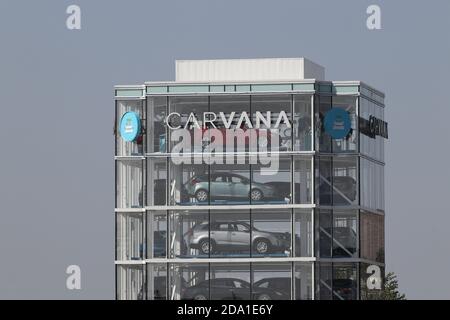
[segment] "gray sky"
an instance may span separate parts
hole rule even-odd
[[[0,0],[0,51],[1,135],[0,198],[2,218],[0,225],[0,298],[87,298],[114,298],[114,237],[113,84],[138,84],[152,80],[174,80],[174,59],[286,57],[304,56],[326,67],[326,78],[332,80],[362,80],[386,93],[386,118],[389,123],[390,137],[386,146],[386,269],[398,273],[401,290],[410,298],[450,298],[450,279],[445,275],[450,268],[448,227],[450,223],[448,204],[450,186],[448,122],[450,118],[448,81],[450,70],[450,43],[448,39],[450,4],[449,0],[419,1],[311,0],[305,1],[229,0],[225,1],[197,0],[172,1]],[[67,291],[65,287],[65,267],[76,263],[82,268],[82,291]],[[82,12],[82,31],[69,31],[66,27],[66,7],[71,4],[80,4]],[[382,30],[370,31],[366,28],[366,7],[372,3],[380,4],[382,12]]]

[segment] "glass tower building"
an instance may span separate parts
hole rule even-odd
[[[275,59],[177,61],[176,82],[148,82],[141,86],[115,86],[116,259],[116,299],[178,300],[183,299],[275,299],[292,300],[329,299],[370,299],[376,297],[384,272],[384,141],[387,137],[387,125],[384,121],[384,94],[359,81],[326,81],[323,67],[303,58]],[[181,161],[179,143],[183,137],[185,142]],[[374,271],[380,280],[369,280]]]

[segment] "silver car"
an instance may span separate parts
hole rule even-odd
[[[254,182],[243,176],[231,173],[212,173],[208,179],[208,175],[200,175],[192,177],[184,186],[185,190],[190,197],[194,197],[199,202],[206,202],[211,197],[211,199],[223,199],[227,200],[232,199],[250,199],[253,201],[258,201],[275,197],[277,194],[274,187],[266,184]]]
[[[207,222],[203,222],[196,225],[187,233],[187,241],[191,248],[198,249],[201,254],[205,254],[227,251],[237,251],[241,250],[246,251],[250,248],[250,242],[252,245],[253,251],[258,254],[266,254],[276,252],[280,252],[284,253],[286,250],[290,250],[290,237],[289,233],[271,232],[259,230],[244,222],[236,222],[222,221],[220,222],[214,222],[210,224]]]

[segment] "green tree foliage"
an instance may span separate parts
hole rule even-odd
[[[390,272],[385,276],[384,287],[380,297],[381,300],[406,300],[405,294],[400,293],[398,287],[398,283],[397,276],[392,272]]]

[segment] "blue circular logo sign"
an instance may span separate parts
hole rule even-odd
[[[327,133],[334,139],[341,139],[347,136],[351,129],[351,120],[348,112],[343,109],[339,108],[333,108],[325,114],[324,123],[324,128]]]
[[[134,141],[137,138],[141,131],[141,121],[139,117],[135,112],[130,111],[125,113],[122,117],[120,121],[120,134],[123,140],[130,142]]]

